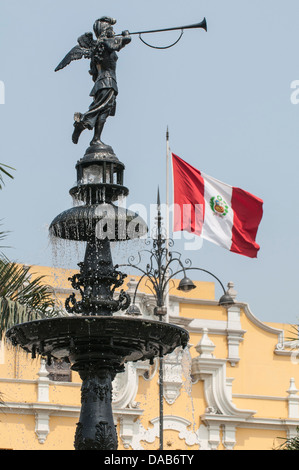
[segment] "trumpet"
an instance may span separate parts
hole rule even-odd
[[[176,27],[162,29],[152,30],[143,31],[129,32],[130,35],[137,35],[152,33],[163,32],[177,30],[194,29],[199,28],[203,29],[207,32],[207,25],[206,18],[205,18],[199,23]],[[120,36],[123,34],[118,34],[115,36]]]

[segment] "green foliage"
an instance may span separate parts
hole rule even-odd
[[[57,316],[60,310],[52,288],[43,282],[45,276],[38,276],[33,279],[29,266],[21,266],[2,257],[0,260],[0,334],[4,332],[15,324],[42,318]]]
[[[297,427],[297,434],[295,437],[287,439],[283,444],[276,450],[299,450],[299,427]]]
[[[15,169],[11,167],[3,164],[1,162],[0,167],[0,188],[1,190],[4,184],[4,181],[3,176],[5,175],[10,178],[13,179],[13,177],[6,169],[13,170]]]

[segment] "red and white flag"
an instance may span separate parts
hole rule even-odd
[[[260,248],[255,241],[259,224],[263,214],[263,200],[239,188],[232,187],[205,174],[196,169],[177,156],[172,153],[173,171],[174,201],[174,231],[185,230],[198,235],[233,252],[253,258],[257,257],[257,253]]]

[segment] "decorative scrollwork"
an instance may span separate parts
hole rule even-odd
[[[111,400],[111,386],[107,383],[102,384],[100,383],[95,379],[93,380],[89,380],[88,383],[83,385],[81,391],[81,399],[82,403],[87,401],[88,400],[92,400],[93,402],[97,402],[98,400],[107,402]]]
[[[100,450],[113,450],[117,449],[118,445],[117,433],[116,432],[115,426],[112,426],[105,422],[100,422],[96,427],[96,441],[101,446],[97,447]]]
[[[119,303],[119,310],[127,310],[131,303],[131,297],[122,289],[120,293],[118,301]]]
[[[77,425],[74,445],[76,450],[116,450],[118,446],[118,440],[116,431],[115,426],[110,425],[106,422],[99,422],[95,427],[95,435],[94,439],[84,437],[84,428],[83,424],[79,422]]]
[[[74,293],[73,293],[66,299],[65,303],[65,307],[67,312],[72,314],[75,313],[81,313],[81,307],[80,302],[77,302],[76,297]]]
[[[72,314],[98,314],[109,315],[113,312],[127,309],[131,301],[130,296],[121,290],[118,300],[114,298],[115,291],[118,287],[122,286],[127,274],[117,270],[117,266],[109,271],[86,269],[85,263],[79,263],[80,273],[77,273],[70,278],[72,287],[80,292],[82,300],[77,302],[74,292],[65,300],[65,307],[67,311]]]

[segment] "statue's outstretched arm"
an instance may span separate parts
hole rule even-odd
[[[108,38],[104,40],[104,44],[107,49],[107,50],[114,51],[118,51],[122,49],[124,47],[131,42],[131,37],[128,31],[123,31],[121,36],[116,37],[112,38]]]

